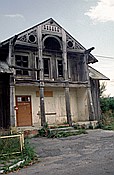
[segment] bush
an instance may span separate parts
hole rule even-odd
[[[43,127],[43,128],[38,131],[40,136],[45,137],[46,137],[50,134],[50,130],[48,126],[48,123],[45,123]]]
[[[100,102],[102,113],[104,113],[108,111],[112,111],[113,117],[114,115],[114,97],[105,97],[107,98],[102,98],[101,97]]]
[[[99,127],[102,127],[100,128],[110,130],[114,129],[114,97],[107,97],[105,98],[101,98],[100,101],[102,114],[100,123]]]

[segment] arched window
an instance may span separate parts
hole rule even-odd
[[[61,46],[59,41],[54,37],[47,37],[44,41],[44,49],[48,50],[52,51],[50,50],[55,51],[61,51]]]

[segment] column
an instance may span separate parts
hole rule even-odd
[[[68,69],[67,62],[67,50],[66,37],[66,33],[63,29],[62,31],[62,35],[63,49],[63,61],[64,75],[64,80],[66,81],[65,86],[65,97],[66,109],[67,121],[70,127],[71,126],[72,126],[71,112],[70,103],[70,98],[69,89],[68,76],[68,72],[67,67]]]
[[[13,75],[10,75],[10,123],[11,127],[15,127],[15,115],[14,104],[15,92],[14,79]]]
[[[41,26],[38,26],[38,54],[39,58],[40,72],[40,88],[39,86],[40,90],[40,106],[41,120],[41,126],[44,126],[46,122],[45,113],[45,108],[44,93],[44,74],[43,65],[42,50],[42,39]]]
[[[88,67],[87,63],[88,57],[90,52],[85,51],[88,53],[84,53],[84,57],[85,71],[86,76],[88,83],[88,87],[87,88],[88,92],[88,96],[89,100],[88,99],[90,107],[89,114],[89,118],[91,121],[95,120],[95,114],[93,102],[91,90],[90,80]]]
[[[70,126],[72,126],[71,111],[70,106],[70,98],[69,91],[69,87],[65,87],[65,96],[66,108],[67,122],[69,125]]]

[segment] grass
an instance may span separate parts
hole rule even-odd
[[[97,128],[100,128],[106,130],[114,130],[114,113],[111,112],[113,111],[107,111],[103,113],[102,112],[101,120],[98,124]]]
[[[0,137],[0,155],[5,154],[10,154],[16,152],[20,152],[20,138],[19,137],[15,137],[13,138],[5,138],[1,139]]]
[[[81,128],[77,130],[72,132],[72,130],[70,131],[62,131],[58,130],[52,131],[50,130],[47,123],[46,122],[46,126],[45,124],[43,128],[39,130],[39,132],[38,136],[50,138],[55,138],[66,137],[70,136],[83,134],[87,134],[86,130],[83,128]],[[74,128],[74,129],[78,129],[76,128],[78,127]]]
[[[25,142],[22,152],[18,154],[13,154],[9,153],[10,149],[9,147],[8,152],[8,154],[1,154],[0,157],[0,170],[4,170],[5,174],[6,173],[10,171],[18,170],[18,169],[33,163],[36,161],[36,156],[34,150],[30,145],[27,139],[26,138]],[[14,165],[20,161],[24,161],[23,160],[25,161],[21,164],[20,164],[19,168],[18,166],[15,167],[11,170],[8,168],[13,165]],[[17,143],[16,142],[11,143],[15,146],[13,147],[17,146]]]
[[[77,135],[83,134],[87,134],[86,130],[85,129],[81,129],[79,130],[74,132],[68,131],[67,132],[63,131],[56,131],[50,132],[50,134],[46,137],[51,138],[56,138],[67,137]]]

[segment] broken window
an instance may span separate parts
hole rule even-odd
[[[46,50],[55,51],[60,51],[61,49],[60,43],[59,42],[56,38],[50,37],[49,37],[45,39],[44,44]]]
[[[49,72],[50,60],[49,58],[45,58],[43,59],[44,61],[44,75],[45,77],[49,77]]]
[[[16,55],[15,58],[15,62],[16,66],[19,66],[20,68],[20,69],[16,69],[16,75],[28,75],[28,70],[22,69],[21,68],[28,68],[28,56]]]
[[[57,60],[58,68],[58,77],[63,77],[63,65],[62,60]]]

